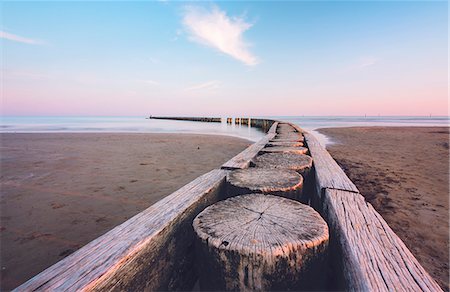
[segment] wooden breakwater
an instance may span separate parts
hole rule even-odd
[[[221,123],[222,121],[223,120],[219,117],[174,117],[154,116],[149,116],[148,119],[152,119],[169,120],[188,121],[202,122]]]
[[[193,219],[205,208],[226,197],[226,177],[232,170],[248,168],[267,144],[286,139],[281,136],[279,129],[287,125],[294,127],[303,134],[306,145],[313,160],[313,167],[310,178],[314,186],[310,199],[311,203],[322,215],[330,229],[331,260],[329,269],[334,276],[328,288],[333,289],[364,290],[382,290],[441,291],[436,283],[417,261],[404,244],[390,228],[380,215],[366,202],[356,187],[340,168],[329,154],[318,142],[313,135],[293,125],[274,121],[268,121],[272,125],[264,137],[222,165],[220,169],[213,170],[200,177],[98,238],[18,287],[16,291],[60,290],[191,290],[197,280],[196,265],[196,257],[194,251],[194,232],[192,228]]]

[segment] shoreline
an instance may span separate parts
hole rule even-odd
[[[339,127],[317,129],[322,133],[330,137],[335,143],[326,145],[329,152],[359,189],[368,202],[380,213],[397,235],[401,238],[423,266],[438,282],[444,290],[449,291],[448,275],[449,243],[448,216],[449,172],[448,168],[449,142],[449,127]]]
[[[165,134],[157,133],[73,133],[29,134],[21,133],[11,134],[1,133],[2,167],[1,227],[2,289],[8,290],[14,288],[36,274],[67,256],[94,239],[148,207],[199,176],[217,167],[253,143],[244,139],[220,135],[196,135],[188,133]]]

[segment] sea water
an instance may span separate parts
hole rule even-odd
[[[178,133],[231,135],[254,141],[259,140],[265,133],[257,129],[244,125],[229,125],[224,120],[220,123],[212,123],[147,119],[143,117],[19,117],[3,116],[0,120],[0,132],[19,133],[77,132],[82,133],[89,132],[148,133]],[[353,116],[349,117],[337,116],[333,117],[305,116],[298,117],[288,116],[273,116],[269,117],[258,117],[284,121],[296,124],[306,130],[312,131],[323,144],[331,143],[327,138],[316,131],[318,128],[335,127],[368,126],[449,126],[450,122],[449,117],[413,117],[397,116],[385,117],[381,116],[371,117],[359,117]]]

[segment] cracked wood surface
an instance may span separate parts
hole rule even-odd
[[[360,194],[339,190],[326,189],[324,195],[323,209],[332,233],[338,242],[342,255],[342,260],[347,289],[355,291],[442,291],[440,287],[418,262],[398,236],[392,230],[381,216]]]
[[[311,157],[307,155],[302,154],[286,153],[267,153],[258,156],[251,161],[257,167],[266,168],[285,169],[289,169],[297,171],[305,176],[310,170],[312,166],[313,161]]]
[[[227,176],[227,192],[229,196],[233,196],[254,193],[263,193],[276,195],[295,199],[296,198],[300,198],[303,185],[303,178],[300,174],[293,170],[275,169],[251,168],[246,169],[231,171]]]
[[[299,141],[295,142],[295,141],[293,142],[270,142],[265,146],[268,147],[280,146],[287,147],[300,147],[304,146],[304,143]]]
[[[336,189],[359,193],[357,188],[340,167],[328,152],[311,133],[304,133],[305,138],[310,154],[314,160],[314,166],[316,177],[316,185],[319,191],[318,195],[321,196],[324,189]]]
[[[202,261],[200,273],[200,288],[208,290],[294,290],[319,288],[321,283],[319,279],[323,272],[328,244],[328,228],[326,223],[314,209],[296,201],[276,196],[259,194],[250,194],[234,197],[217,203],[207,208],[194,219],[193,226],[199,242],[198,246]]]
[[[264,148],[259,152],[264,153],[289,153],[306,154],[308,153],[308,149],[305,147],[281,146],[272,146],[270,147],[266,147]]]

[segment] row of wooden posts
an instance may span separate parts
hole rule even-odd
[[[193,225],[197,238],[196,246],[197,250],[196,264],[199,268],[199,282],[201,290],[212,291],[234,291],[303,290],[324,290],[327,286],[327,275],[323,271],[327,271],[328,247],[328,228],[326,223],[316,211],[308,205],[311,189],[305,186],[311,184],[312,159],[308,154],[302,133],[288,124],[278,124],[275,135],[251,162],[250,168],[234,170],[227,175],[227,184],[226,199],[208,207],[195,218]]]
[[[271,126],[266,135],[221,166],[201,176],[37,275],[16,289],[18,291],[90,291],[94,290],[147,291],[192,290],[198,280],[200,289],[269,290],[321,289],[367,291],[442,291],[378,213],[366,202],[356,187],[314,136],[295,125],[267,120]],[[302,203],[309,203],[314,209]]]

